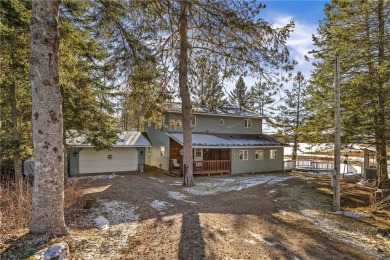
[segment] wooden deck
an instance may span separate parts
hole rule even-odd
[[[193,171],[194,174],[203,174],[226,173],[230,173],[231,171],[231,161],[229,160],[211,160],[207,161],[200,161],[194,162],[194,166]]]
[[[212,174],[216,174],[231,173],[231,161],[229,160],[209,160],[207,161],[195,161],[193,167],[193,174],[197,174],[201,175],[208,174],[208,175]],[[180,168],[174,168],[173,165],[172,160],[170,160],[170,172],[176,175],[179,173],[182,175],[182,169],[183,167],[181,162],[179,160],[180,166]]]

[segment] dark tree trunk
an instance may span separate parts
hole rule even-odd
[[[383,72],[379,71],[378,76],[378,111],[377,140],[376,139],[377,147],[378,177],[378,186],[380,187],[383,182],[388,179],[387,158],[387,140],[386,133],[385,104],[386,92],[384,88]],[[385,57],[384,50],[385,46],[385,42],[384,38],[385,36],[383,11],[384,7],[384,3],[383,0],[378,0],[378,8],[377,12],[378,18],[379,35],[378,40],[378,67],[381,68],[383,64]]]
[[[22,180],[22,161],[20,155],[20,135],[18,129],[17,94],[17,85],[14,74],[13,76],[12,74],[12,83],[10,86],[10,99],[11,103],[12,121],[12,126],[13,124],[11,135],[12,133],[13,154],[14,172],[16,188],[19,193],[21,192]]]
[[[180,13],[179,22],[180,42],[179,65],[179,83],[180,95],[182,102],[182,109],[183,131],[183,161],[184,173],[183,185],[188,186],[194,186],[193,171],[192,144],[192,137],[191,114],[192,105],[191,104],[190,95],[188,85],[188,51],[189,47],[188,38],[188,22],[187,13],[188,3],[186,0],[182,0],[180,3]]]
[[[33,205],[30,232],[35,233],[44,233],[58,235],[63,235],[68,234],[64,219],[64,158],[63,131],[62,98],[59,82],[58,65],[58,56],[59,40],[58,21],[60,0],[53,0],[49,1],[41,0],[32,0],[32,14],[30,32],[30,43],[31,51],[29,63],[30,63],[30,77],[32,97],[32,116],[33,138],[35,162],[35,171],[33,193]]]

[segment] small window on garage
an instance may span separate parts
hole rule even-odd
[[[278,157],[278,150],[276,149],[271,149],[270,152],[270,159],[277,159]]]
[[[262,150],[256,150],[255,153],[255,160],[263,160],[264,158],[264,151]]]
[[[165,157],[165,146],[160,146],[160,155],[161,157]]]
[[[151,153],[151,147],[147,147],[147,154],[150,155]]]
[[[252,127],[251,123],[251,119],[244,119],[244,128],[251,128]]]
[[[239,153],[239,160],[248,160],[248,150],[240,150]]]

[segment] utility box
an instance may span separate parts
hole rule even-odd
[[[375,181],[376,179],[377,172],[377,168],[367,168],[365,169],[364,180],[368,180]]]

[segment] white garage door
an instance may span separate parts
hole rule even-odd
[[[79,158],[79,173],[92,173],[115,172],[132,171],[136,171],[138,167],[138,151],[134,148],[113,148],[110,150],[102,150],[97,152],[92,148],[84,148],[80,151]]]

